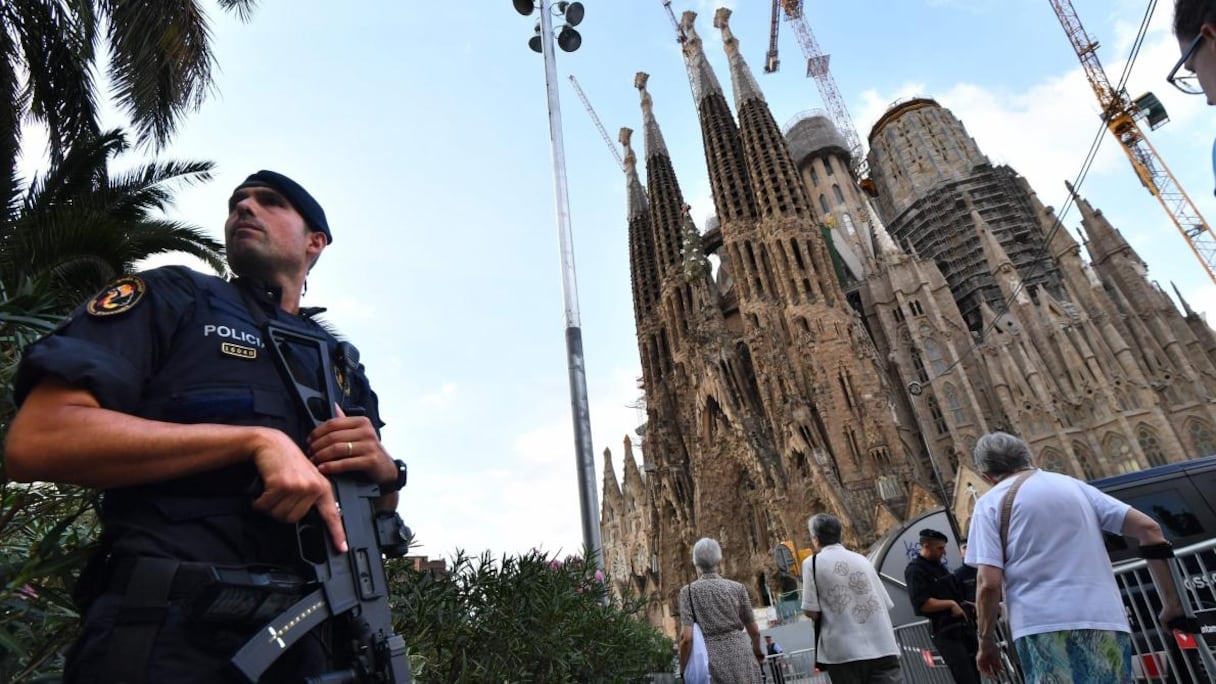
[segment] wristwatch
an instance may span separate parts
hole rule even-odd
[[[382,496],[400,491],[406,485],[408,478],[408,471],[407,466],[401,459],[393,459],[396,470],[396,479],[391,483],[379,485],[380,489],[380,493]]]

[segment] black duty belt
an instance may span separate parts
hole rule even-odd
[[[147,558],[124,558],[113,561],[106,592],[128,596],[146,591],[148,583],[156,585],[162,600],[184,600],[190,602],[192,615],[198,619],[210,622],[247,622],[262,623],[277,615],[315,585],[299,574],[275,566],[257,565],[231,566]]]

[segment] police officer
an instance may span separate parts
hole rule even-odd
[[[940,531],[927,528],[919,532],[920,553],[905,568],[905,579],[910,599],[915,612],[930,619],[934,644],[949,668],[956,684],[979,684],[979,675],[975,659],[978,647],[975,629],[968,613],[961,587],[943,563],[948,537]]]
[[[81,634],[67,655],[65,682],[229,682],[228,661],[258,625],[207,621],[213,607],[202,594],[217,568],[273,570],[279,578],[306,574],[295,524],[312,511],[338,551],[346,552],[346,539],[328,475],[357,472],[381,485],[377,508],[394,509],[405,466],[389,457],[380,441],[378,406],[352,345],[339,343],[312,318],[322,310],[299,306],[307,273],[333,239],[323,208],[302,186],[280,173],[259,170],[238,186],[229,200],[225,232],[228,262],[236,278],[228,280],[172,266],[118,278],[76,310],[58,329],[26,350],[14,386],[19,408],[5,443],[8,475],[15,480],[69,483],[103,490],[101,548],[83,574],[77,593],[84,606]],[[327,338],[339,394],[334,416],[315,429],[270,356],[264,326],[268,322]],[[302,639],[266,673],[264,681],[293,681],[329,670],[325,626]],[[318,360],[297,355],[291,359],[302,377],[317,378]]]

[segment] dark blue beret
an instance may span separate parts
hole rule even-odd
[[[948,541],[948,537],[942,532],[930,528],[926,528],[919,531],[919,538],[921,542],[931,541]]]
[[[250,176],[235,189],[239,189],[247,187],[262,186],[271,188],[281,194],[304,219],[311,230],[322,232],[326,237],[328,243],[332,244],[333,238],[323,209],[310,193],[297,183],[286,176],[276,172],[267,170],[260,170]]]

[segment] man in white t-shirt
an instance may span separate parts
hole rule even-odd
[[[833,684],[899,684],[902,680],[898,658],[899,651],[889,613],[894,605],[873,566],[864,556],[846,549],[840,544],[842,528],[839,519],[827,514],[818,514],[807,520],[815,553],[802,563],[803,587],[802,607],[806,615],[816,621],[817,631],[816,661],[826,667]]]
[[[1165,624],[1182,615],[1181,606],[1165,560],[1173,554],[1156,520],[1083,482],[1062,474],[1035,470],[1027,443],[1011,435],[996,431],[981,437],[974,450],[975,466],[994,487],[977,501],[970,527],[965,563],[978,568],[977,608],[980,648],[976,662],[983,675],[993,677],[1001,668],[994,632],[1003,588],[1012,634],[1028,684],[1050,681],[1132,682],[1130,629],[1103,539],[1102,531],[1135,537],[1166,603],[1160,617]],[[1001,519],[1006,495],[1015,485],[1005,550],[1001,541]]]

